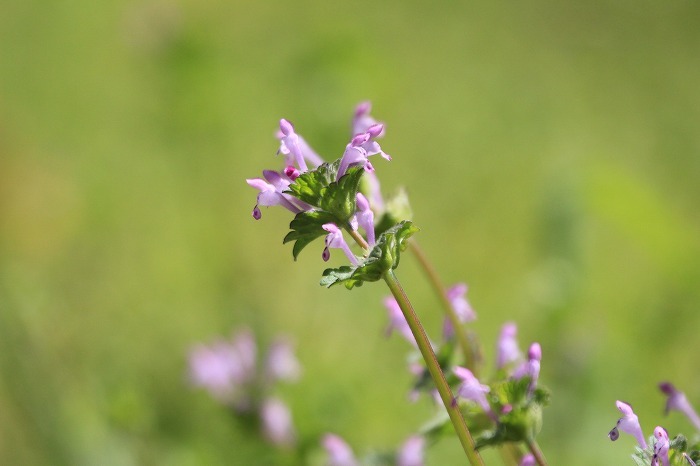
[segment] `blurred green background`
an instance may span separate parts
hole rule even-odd
[[[288,454],[277,454],[202,392],[187,386],[186,353],[194,343],[228,335],[241,325],[254,329],[262,346],[282,332],[294,340],[305,372],[299,384],[280,387],[278,395],[291,405],[299,434],[310,443],[327,430],[342,435],[358,451],[397,446],[432,413],[427,403],[407,404],[410,379],[405,367],[406,342],[385,338],[384,286],[377,284],[352,291],[319,287],[321,243],[312,246],[294,263],[290,246],[280,244],[291,216],[281,209],[265,209],[259,223],[250,217],[256,194],[243,180],[280,165],[274,133],[279,117],[288,118],[320,154],[335,160],[347,144],[351,111],[360,100],[372,99],[375,117],[388,123],[382,146],[395,160],[373,162],[387,192],[406,186],[421,230],[417,238],[448,284],[466,280],[479,320],[473,325],[491,362],[495,337],[503,321],[517,321],[521,346],[537,339],[543,346],[542,382],[554,391],[539,441],[552,465],[629,464],[634,440],[626,435],[613,445],[605,436],[618,417],[616,398],[633,403],[647,435],[661,422],[674,435],[691,427],[677,412],[664,420],[657,382],[669,378],[700,406],[699,318],[700,284],[700,27],[699,1],[444,1],[332,2],[3,0],[0,10],[0,464],[103,465],[294,464]],[[430,333],[437,339],[442,317],[413,257],[406,256],[398,273]],[[457,439],[446,439],[428,452],[429,464],[462,464]],[[487,464],[501,464],[498,457],[486,452]]]

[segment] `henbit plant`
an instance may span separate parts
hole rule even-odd
[[[517,329],[514,323],[505,323],[497,343],[497,362],[488,383],[483,383],[481,354],[475,337],[464,326],[477,317],[466,299],[467,286],[460,283],[446,290],[432,265],[412,236],[420,230],[412,223],[410,206],[403,190],[386,201],[382,195],[379,181],[370,158],[376,155],[392,160],[376,141],[385,135],[385,125],[372,118],[370,102],[364,102],[357,106],[352,122],[352,133],[340,159],[326,163],[285,118],[279,121],[279,153],[285,157],[281,170],[264,170],[262,178],[248,179],[246,183],[259,191],[253,211],[254,220],[262,219],[261,207],[281,206],[295,214],[283,243],[293,243],[292,254],[295,260],[305,248],[317,239],[325,239],[320,258],[328,262],[332,249],[340,249],[347,259],[348,265],[324,270],[320,282],[325,288],[343,284],[349,291],[368,282],[383,281],[392,293],[385,301],[390,318],[389,333],[396,328],[420,353],[423,362],[410,367],[417,378],[411,395],[415,398],[422,392],[430,393],[441,405],[435,417],[420,432],[421,443],[415,440],[409,450],[420,454],[393,454],[386,464],[422,464],[422,449],[426,439],[433,442],[452,430],[457,436],[471,465],[484,465],[479,449],[490,447],[500,448],[505,464],[547,464],[535,439],[541,427],[542,409],[549,400],[549,392],[538,385],[542,352],[539,343],[532,343],[525,360],[515,340]],[[428,338],[421,322],[396,274],[402,254],[408,250],[414,254],[442,305],[446,316],[440,344]],[[324,442],[331,465],[356,464],[352,450],[336,436],[326,436]],[[376,455],[365,459],[366,463],[377,464]],[[348,244],[345,234],[354,241],[355,247]],[[402,457],[412,458],[409,462],[401,462]],[[524,454],[521,445],[530,453]]]

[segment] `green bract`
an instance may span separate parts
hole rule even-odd
[[[376,245],[360,265],[355,267],[345,266],[333,269],[326,269],[320,282],[322,286],[330,287],[337,284],[342,283],[349,289],[361,285],[366,281],[376,281],[382,278],[385,272],[395,268],[399,265],[400,254],[407,246],[406,240],[419,229],[409,221],[403,221],[383,233],[379,238]]]

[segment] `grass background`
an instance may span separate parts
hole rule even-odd
[[[616,420],[615,399],[632,402],[648,435],[661,422],[674,434],[691,428],[677,413],[664,420],[657,382],[669,378],[700,404],[698,345],[700,282],[700,87],[700,4],[696,1],[492,1],[283,2],[160,0],[137,1],[3,0],[0,4],[0,464],[105,465],[294,464],[293,457],[275,452],[202,393],[189,389],[185,378],[187,348],[244,326],[254,329],[262,345],[281,332],[295,340],[305,372],[299,384],[280,388],[279,395],[291,404],[299,433],[311,444],[327,430],[343,435],[357,451],[398,446],[431,413],[428,405],[406,403],[405,342],[382,337],[386,317],[380,301],[387,291],[379,284],[350,292],[317,286],[323,265],[313,246],[295,263],[282,240],[290,217],[280,209],[266,209],[259,223],[250,217],[256,194],[243,181],[277,165],[274,132],[279,117],[286,117],[329,160],[340,156],[348,138],[349,118],[356,102],[371,98],[375,116],[388,124],[383,146],[395,160],[374,162],[386,192],[405,185],[411,198],[421,243],[447,283],[466,281],[479,319],[474,325],[489,359],[500,324],[509,319],[519,323],[521,345],[537,339],[543,346],[542,382],[554,391],[539,441],[552,465],[628,464],[634,440],[626,435],[613,445],[605,436]],[[412,258],[406,256],[398,273],[431,334],[438,335],[440,320],[437,304]],[[446,439],[428,452],[429,464],[455,464],[461,456],[456,439]]]

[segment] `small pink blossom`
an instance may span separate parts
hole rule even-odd
[[[327,466],[358,466],[358,463],[350,446],[340,437],[334,434],[327,433],[322,439],[322,445],[329,456]]]

